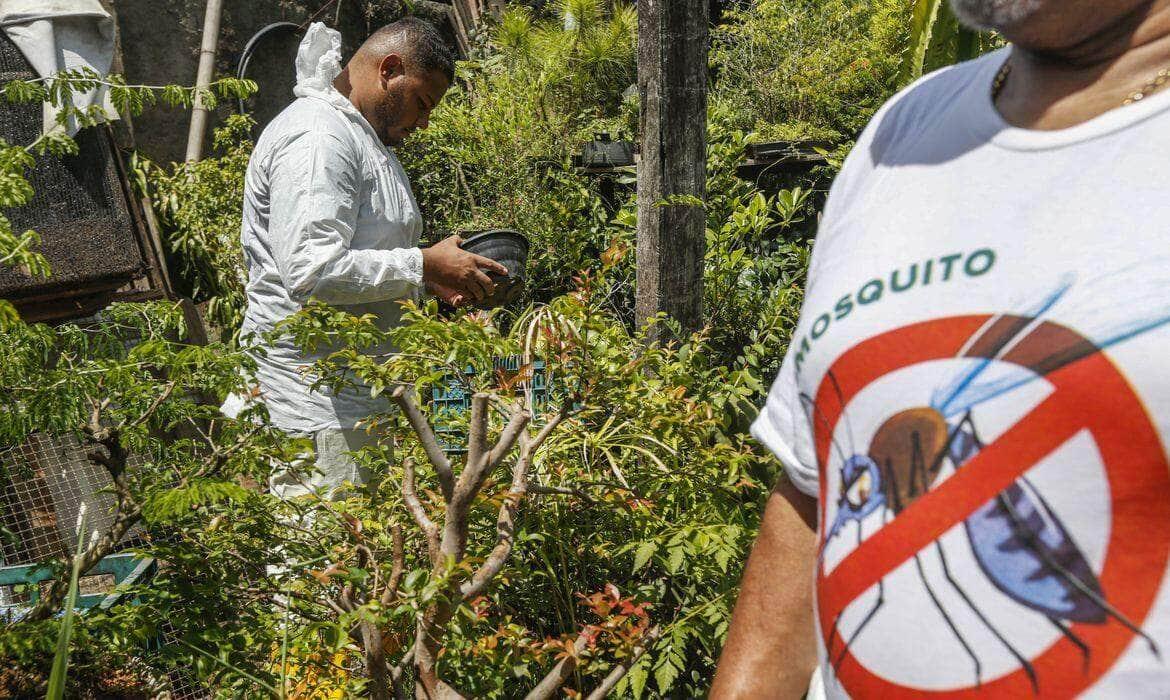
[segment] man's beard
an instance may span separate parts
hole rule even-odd
[[[962,23],[976,30],[997,30],[1015,25],[1031,16],[1043,5],[1042,0],[950,0],[954,12]]]
[[[394,137],[390,134],[390,130],[401,121],[404,100],[402,95],[396,91],[387,92],[386,98],[375,105],[375,117],[377,121],[379,135],[384,144],[388,146],[400,146],[403,139]]]

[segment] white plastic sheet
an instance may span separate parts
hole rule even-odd
[[[115,36],[114,21],[98,0],[0,0],[0,27],[22,52],[39,77],[46,78],[64,70],[88,68],[103,76],[108,74],[114,56]],[[101,86],[91,92],[73,94],[73,105],[84,111],[95,105],[102,107],[107,119],[117,119],[117,114],[110,102],[107,88]],[[56,128],[59,110],[46,103],[44,111],[44,129],[46,133]],[[71,136],[79,130],[76,120],[71,118],[64,127]]]

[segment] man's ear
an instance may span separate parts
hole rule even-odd
[[[401,55],[395,53],[391,53],[384,57],[381,62],[379,68],[379,74],[381,79],[386,82],[405,74],[405,68]]]

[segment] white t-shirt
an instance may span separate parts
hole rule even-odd
[[[1066,130],[1040,132],[1009,127],[990,102],[991,84],[1007,53],[1001,51],[923,78],[881,109],[852,152],[831,192],[813,254],[805,305],[787,357],[752,432],[784,462],[788,478],[801,490],[820,499],[820,555],[816,577],[818,640],[828,697],[875,698],[973,693],[996,697],[1170,697],[1170,596],[1165,588],[1170,542],[1170,472],[1165,444],[1170,414],[1170,89]]]

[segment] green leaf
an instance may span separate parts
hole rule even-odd
[[[649,675],[648,664],[645,660],[649,657],[644,657],[629,670],[629,681],[631,693],[636,700],[640,700],[643,695]]]
[[[647,566],[651,559],[658,549],[657,543],[650,541],[639,543],[635,553],[633,570],[636,572]]]
[[[176,519],[188,513],[195,507],[211,505],[226,500],[240,501],[246,499],[249,492],[237,483],[230,481],[203,479],[193,481],[185,487],[179,487],[163,491],[152,491],[143,507],[144,518],[156,522],[164,522]]]
[[[730,548],[720,548],[715,551],[714,557],[716,564],[722,572],[726,573],[731,559],[735,552]]]
[[[930,45],[942,0],[915,0],[911,23],[911,30],[909,46],[900,79],[900,84],[906,84],[920,77],[923,73],[926,52]]]
[[[654,670],[655,681],[659,691],[665,696],[670,696],[670,691],[675,681],[678,678],[681,665],[680,661],[672,650],[670,653],[666,654],[662,660]]]

